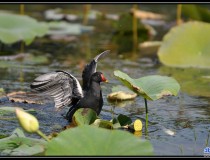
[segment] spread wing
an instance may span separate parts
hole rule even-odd
[[[87,91],[89,87],[89,81],[92,74],[96,72],[98,59],[99,59],[103,57],[111,51],[109,50],[107,50],[97,55],[90,63],[86,65],[84,69],[82,74],[83,84],[82,86],[83,90]]]
[[[73,76],[69,73],[64,71],[57,71],[55,72],[47,73],[39,76],[39,77],[36,78],[30,86],[32,90],[33,91],[34,91],[41,94],[45,94],[51,96],[54,100],[56,109],[60,109],[64,107],[65,106],[70,105],[74,99],[81,99],[79,98],[83,97],[83,92],[78,80]]]

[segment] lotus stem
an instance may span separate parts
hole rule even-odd
[[[134,4],[136,5],[133,5],[133,53],[135,56],[138,44],[138,20],[135,15],[135,11],[138,9],[138,5]]]
[[[145,135],[148,139],[148,114],[146,114],[146,118],[145,131]]]
[[[145,117],[146,121],[145,130],[147,136],[148,128],[148,113],[147,100],[148,99],[144,98],[145,103],[146,115],[146,119]]]
[[[24,4],[20,4],[20,14],[23,15],[24,15],[25,11],[25,7]]]
[[[42,132],[39,130],[36,132],[38,134],[47,141],[49,142],[50,141],[48,137]]]
[[[87,25],[88,21],[88,15],[91,8],[91,5],[90,4],[86,4],[82,7],[84,8],[83,19],[83,24],[86,25]]]
[[[179,4],[177,6],[177,25],[181,24],[181,16],[182,10],[182,6],[183,5]]]
[[[148,99],[144,98],[145,104],[146,114],[148,114],[148,109],[147,104],[147,100]]]

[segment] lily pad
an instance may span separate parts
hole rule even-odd
[[[48,143],[47,148],[45,152],[46,156],[67,156],[65,155],[74,156],[113,156],[134,155],[138,156],[142,155],[146,156],[149,155],[153,155],[153,148],[151,144],[148,140],[142,139],[136,137],[132,134],[128,132],[119,130],[110,130],[102,128],[99,128],[87,125],[80,126],[62,131],[58,136],[54,138]]]
[[[95,122],[91,124],[94,126],[101,127],[102,128],[113,129],[113,123],[109,121],[101,119],[97,119],[94,121]]]
[[[131,118],[126,116],[127,115],[124,115],[120,114],[117,118],[117,119],[119,122],[121,126],[123,126],[131,124],[132,122]]]
[[[114,101],[121,100],[119,101],[124,100],[129,100],[134,99],[137,95],[137,94],[130,90],[126,87],[121,85],[117,85],[117,86],[112,87],[112,93],[108,94],[107,99],[111,101]]]
[[[210,47],[209,43],[210,39],[210,24],[208,23],[200,22],[196,21],[192,21],[190,22],[184,23],[175,27],[174,27],[164,36],[162,44],[159,49],[158,52],[158,56],[160,61],[165,65],[173,67],[193,67],[206,68],[210,68]]]
[[[119,71],[114,71],[114,74],[122,83],[133,91],[147,99],[152,100],[156,100],[161,98],[165,96],[173,95],[175,96],[178,94],[180,87],[179,83],[173,78],[171,77],[166,76],[154,75],[147,76],[140,78],[137,79],[133,79],[126,74],[118,70]]]
[[[36,155],[44,153],[45,149],[46,141],[39,139],[29,138],[24,135],[23,131],[18,128],[17,129],[13,131],[12,135],[9,137],[4,138],[0,139],[0,155],[2,155],[25,156]]]
[[[117,92],[113,92],[109,94],[108,94],[107,98],[110,100],[129,100],[133,99],[138,95],[135,93],[128,93],[123,91],[119,91]]]
[[[93,109],[89,108],[81,108],[77,110],[74,114],[72,118],[72,122],[76,125],[81,125],[88,124],[88,125],[93,123],[97,118],[97,114]]]
[[[8,13],[0,13],[0,41],[1,41],[6,44],[11,44],[20,41],[24,41],[26,44],[27,45],[31,44],[35,37],[40,37],[44,36],[47,32],[48,31],[48,27],[45,23],[41,22],[39,22],[35,19],[26,15],[20,15]]]
[[[16,107],[10,107],[4,106],[6,107],[0,107],[0,115],[2,115],[10,113],[15,113],[15,111]],[[32,114],[36,114],[36,110],[32,109],[27,109],[29,110],[23,110],[25,111]]]
[[[112,123],[112,126],[114,129],[121,128],[121,126],[117,118],[114,118],[109,121]]]

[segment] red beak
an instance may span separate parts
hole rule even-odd
[[[108,81],[104,76],[102,73],[101,76],[102,82],[108,82]]]

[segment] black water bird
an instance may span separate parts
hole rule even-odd
[[[103,57],[110,52],[106,50],[95,57],[90,63],[86,65],[82,73],[82,81],[83,79],[82,88],[76,77],[68,72],[60,70],[54,72],[48,73],[41,75],[34,79],[33,83],[30,86],[34,92],[51,96],[54,100],[56,109],[59,110],[68,105],[70,108],[67,114],[66,113],[66,117],[70,122],[72,119],[72,117],[76,110],[80,108],[91,108],[96,111],[97,115],[99,115],[103,106],[103,102],[102,91],[100,86],[100,82],[107,82],[107,80],[101,72],[96,71],[97,67],[97,63],[99,59]]]

